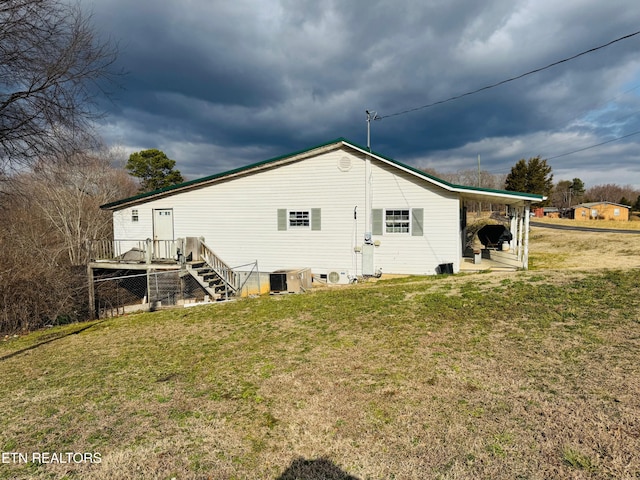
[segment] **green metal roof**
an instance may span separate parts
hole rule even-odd
[[[315,150],[333,145],[344,144],[363,152],[379,158],[400,168],[407,170],[420,177],[442,185],[445,189],[462,193],[482,193],[495,194],[500,196],[521,197],[526,200],[537,201],[542,201],[545,197],[541,195],[510,191],[480,188],[453,184],[415,168],[380,154],[370,151],[366,148],[341,137],[334,140],[309,148],[251,164],[227,171],[173,185],[149,192],[142,193],[137,195],[101,205],[101,209],[115,210],[126,205],[138,203],[143,200],[176,194],[182,191],[203,186],[210,182],[276,163],[283,160],[309,153]]]

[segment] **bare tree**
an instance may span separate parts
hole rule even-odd
[[[432,168],[424,168],[421,170],[430,175],[454,184],[478,187],[492,189],[503,189],[506,174],[492,174],[485,170],[481,170],[479,178],[477,169],[465,169],[454,172],[440,172]]]
[[[106,92],[107,85],[115,79],[111,68],[116,58],[116,48],[108,42],[99,42],[89,17],[83,13],[78,4],[67,4],[60,0],[0,0],[0,173],[16,165],[28,163],[45,155],[55,155],[85,146],[90,132],[90,122],[97,114],[95,99]]]
[[[100,205],[135,193],[138,187],[122,168],[111,167],[111,158],[84,153],[65,160],[47,159],[37,162],[30,172],[13,175],[3,187],[7,194],[0,198],[0,269],[0,332],[39,328],[45,324],[84,318],[87,301],[86,284],[87,240],[108,237],[112,227],[110,214],[99,209]]]
[[[428,174],[453,184],[477,187],[487,189],[502,190],[505,184],[506,174],[492,174],[485,170],[481,170],[479,175],[477,169],[465,169],[454,172],[439,172],[432,168],[425,168],[421,170]],[[470,210],[479,212],[483,208],[486,210],[493,211],[493,205],[489,203],[483,204],[480,202],[470,202],[466,205]]]
[[[571,206],[572,200],[572,192],[571,188],[572,182],[567,180],[564,180],[557,182],[552,193],[550,197],[551,204],[556,207],[563,211],[567,209]]]
[[[614,203],[621,203],[621,200],[625,199],[632,200],[636,199],[640,195],[640,191],[629,185],[622,186],[615,184],[602,184],[600,185],[596,185],[586,190],[584,197],[587,202],[597,202],[606,201]]]
[[[100,210],[101,205],[136,193],[136,183],[123,169],[114,169],[104,157],[85,154],[77,154],[64,162],[50,161],[42,161],[35,165],[33,173],[23,179],[24,193],[29,195],[32,208],[50,228],[56,238],[60,249],[68,258],[69,265],[84,265],[88,262],[86,245],[89,240],[111,238],[112,222],[111,215],[107,212]]]

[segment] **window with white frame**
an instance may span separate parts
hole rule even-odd
[[[387,209],[385,212],[385,233],[410,233],[410,211],[407,209],[395,210],[397,209]]]
[[[138,209],[132,209],[131,214],[131,221],[134,222],[138,222],[139,220],[139,218]]]
[[[614,208],[614,216],[620,216],[620,208]]]
[[[308,228],[312,231],[320,231],[322,223],[321,208],[312,208],[308,209],[277,209],[277,227],[278,231],[294,230],[299,229],[303,230]]]
[[[289,211],[288,218],[288,225],[290,228],[303,227],[310,227],[310,211],[306,210],[298,210],[296,211]]]
[[[373,208],[372,211],[372,235],[394,234],[398,233],[403,234],[408,234],[412,236],[419,237],[423,237],[425,232],[424,225],[424,208],[382,209]]]

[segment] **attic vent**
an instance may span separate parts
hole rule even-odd
[[[352,167],[352,165],[351,158],[344,156],[338,160],[338,166],[339,170],[344,172],[349,171]]]

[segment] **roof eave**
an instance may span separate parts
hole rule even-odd
[[[497,202],[512,204],[523,202],[540,202],[548,198],[541,195],[530,194],[518,192],[484,189],[475,187],[456,185],[426,173],[418,169],[371,151],[366,147],[360,146],[341,137],[339,138],[307,149],[266,160],[228,171],[156,190],[102,205],[99,207],[102,209],[115,211],[134,205],[185,191],[203,187],[240,176],[281,165],[295,162],[311,156],[345,146],[399,169],[448,191],[456,193],[491,198]]]
[[[422,179],[424,179],[437,186],[449,191],[462,194],[469,193],[477,195],[495,198],[500,198],[504,200],[515,200],[510,204],[521,202],[541,202],[547,199],[547,197],[539,194],[533,194],[503,190],[499,190],[453,184],[410,166],[376,153],[370,152],[365,148],[345,141],[344,143],[361,152],[376,158],[383,162],[391,165]]]
[[[506,204],[514,204],[526,202],[538,203],[548,199],[544,195],[504,190],[487,189],[476,187],[461,186],[457,185],[451,190],[459,193],[463,196],[470,195],[477,197],[489,199],[500,200]]]
[[[268,168],[273,168],[279,165],[295,162],[316,154],[337,149],[340,145],[349,144],[342,138],[337,139],[311,148],[266,160],[220,173],[170,186],[157,190],[140,194],[113,202],[101,205],[100,208],[106,210],[119,210],[127,207],[184,191],[204,187],[220,181],[227,180],[261,170]]]

